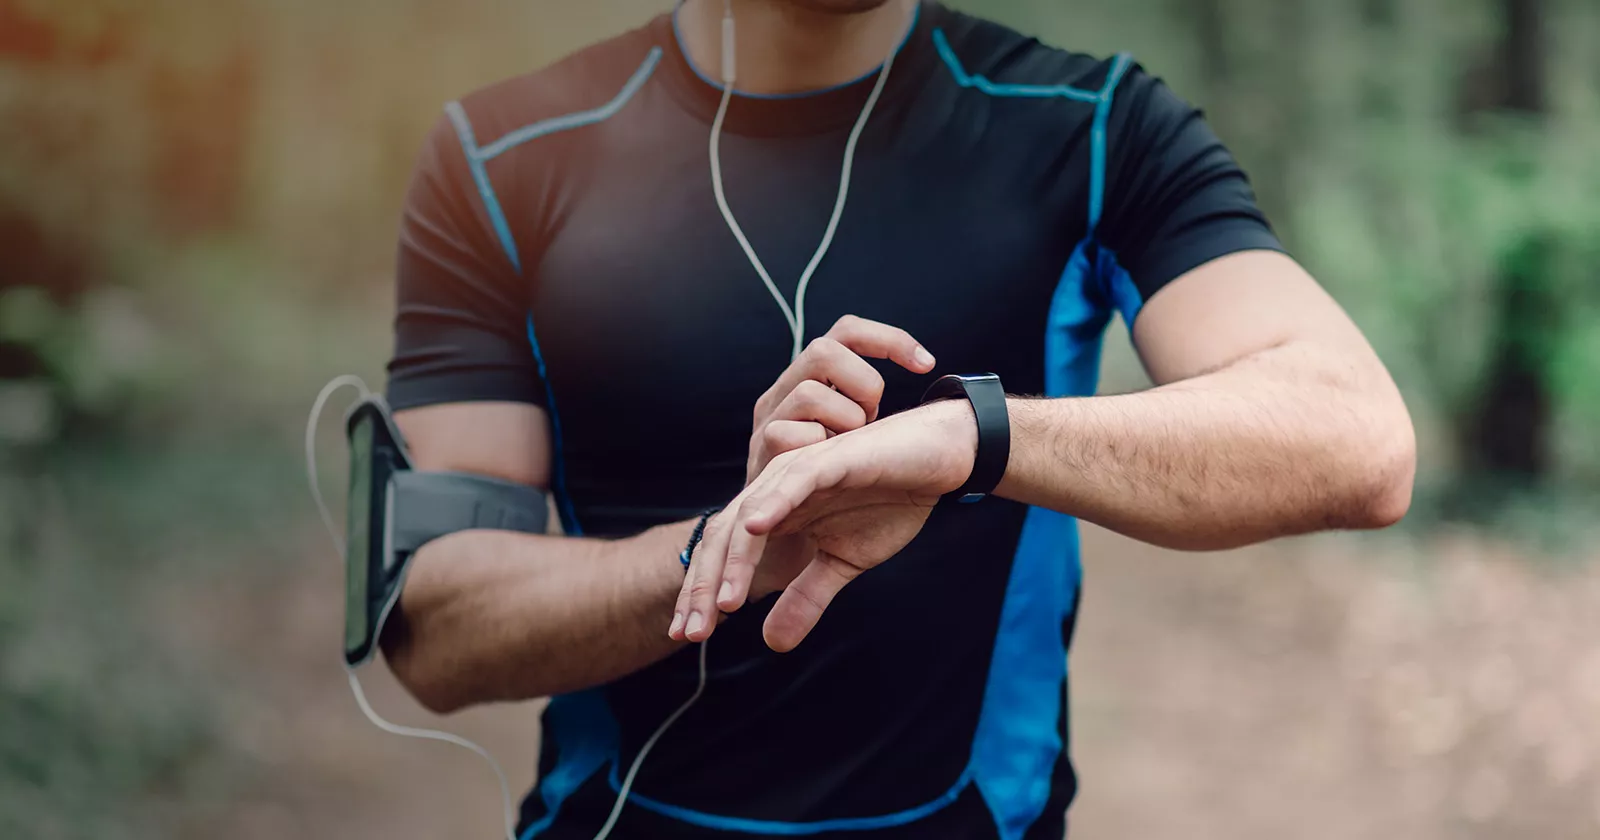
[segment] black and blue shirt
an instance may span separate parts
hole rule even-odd
[[[388,391],[394,407],[504,399],[541,405],[553,419],[554,489],[566,533],[620,538],[731,499],[743,486],[752,404],[788,364],[791,339],[785,320],[718,213],[711,188],[706,142],[721,91],[686,59],[670,14],[644,27],[450,104],[426,145],[407,200],[399,245],[397,341]],[[1094,394],[1102,333],[1115,312],[1131,324],[1147,299],[1188,270],[1233,251],[1279,248],[1240,169],[1196,111],[1123,55],[1106,61],[1045,46],[1012,30],[929,3],[920,8],[860,142],[848,202],[834,243],[807,291],[808,340],[848,313],[906,328],[940,359],[940,373],[996,371],[1011,392],[1062,397]],[[1081,589],[1075,520],[994,497],[980,504],[940,507],[908,548],[843,591],[810,637],[789,655],[767,650],[760,629],[769,602],[747,606],[721,626],[709,651],[709,687],[645,760],[615,837],[730,838],[791,835],[886,838],[1059,838],[1077,782],[1068,758],[1067,655]],[[728,201],[782,291],[790,296],[830,217],[846,138],[877,72],[853,83],[800,96],[734,96],[721,145]],[[546,710],[539,783],[522,806],[522,836],[588,840],[606,818],[622,775],[645,740],[695,689],[698,653],[690,648],[613,683],[553,699]],[[914,404],[930,379],[885,365],[884,414]]]

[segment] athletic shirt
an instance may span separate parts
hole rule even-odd
[[[717,211],[706,148],[721,89],[689,64],[671,14],[538,71],[492,85],[449,105],[425,144],[405,206],[399,244],[397,337],[387,394],[396,409],[451,402],[516,401],[544,407],[551,418],[554,492],[566,534],[621,538],[730,500],[743,486],[753,404],[788,365],[792,337],[779,310]],[[806,341],[848,313],[905,328],[938,357],[939,373],[997,372],[1010,393],[1064,397],[1094,394],[1101,336],[1114,312],[1132,324],[1146,301],[1172,279],[1227,253],[1280,247],[1256,205],[1246,177],[1194,108],[1123,55],[1104,60],[1049,47],[1009,29],[929,3],[920,7],[860,142],[848,199],[835,241],[807,290]],[[710,642],[707,689],[646,757],[614,838],[727,838],[791,835],[887,838],[1060,838],[1077,781],[1068,758],[1067,658],[1081,586],[1074,519],[994,497],[976,504],[938,506],[915,541],[843,590],[806,641],[788,655],[769,651],[760,636],[770,597],[730,616]],[[779,288],[789,299],[824,231],[835,200],[846,138],[876,80],[876,71],[840,87],[794,96],[734,95],[720,146],[729,204]],[[544,713],[539,782],[521,806],[520,836],[588,840],[606,819],[622,776],[648,737],[696,688],[698,651],[692,646],[611,684],[553,698]],[[915,405],[931,380],[882,363],[884,415]]]

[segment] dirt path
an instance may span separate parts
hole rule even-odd
[[[1424,561],[1347,538],[1323,538],[1222,555],[1189,556],[1166,553],[1088,528],[1085,606],[1073,657],[1075,754],[1085,783],[1073,816],[1075,838],[1212,838],[1600,838],[1600,609],[1600,568],[1535,575],[1528,564],[1465,541],[1437,540]],[[498,804],[493,777],[474,757],[453,747],[395,739],[368,726],[350,698],[329,640],[338,638],[340,581],[330,567],[272,587],[253,580],[213,599],[217,632],[206,643],[232,673],[224,706],[230,726],[219,788],[212,800],[151,811],[168,836],[240,840],[494,837]],[[402,723],[443,726],[493,747],[519,789],[531,781],[537,742],[537,703],[474,711],[445,721],[433,720],[408,700],[379,666],[363,672],[372,703]]]

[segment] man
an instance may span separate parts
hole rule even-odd
[[[1061,51],[933,3],[858,0],[690,0],[642,28],[452,104],[424,147],[402,223],[391,399],[420,468],[473,471],[551,489],[564,536],[467,531],[436,540],[416,555],[385,649],[392,669],[421,702],[437,711],[548,695],[539,783],[522,806],[522,837],[594,838],[629,781],[615,837],[1061,838],[1077,782],[1067,755],[1066,663],[1079,594],[1075,517],[1169,548],[1219,549],[1317,529],[1385,527],[1408,507],[1415,449],[1408,415],[1387,373],[1353,324],[1276,242],[1239,168],[1195,111],[1136,65]],[[971,473],[976,445],[973,412],[957,400],[914,409],[935,373],[997,373],[1009,393],[1046,397],[1009,401],[1012,455],[995,495],[976,504],[932,504]],[[1119,311],[1157,388],[1133,395],[1094,397],[1101,332]],[[702,511],[727,504],[688,553]],[[723,18],[732,16],[738,34],[724,63]]]

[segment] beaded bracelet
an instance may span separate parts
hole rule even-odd
[[[703,538],[705,528],[710,518],[723,509],[719,506],[707,510],[700,514],[698,521],[685,548],[680,554],[679,560],[686,572],[690,566],[693,553]]]

